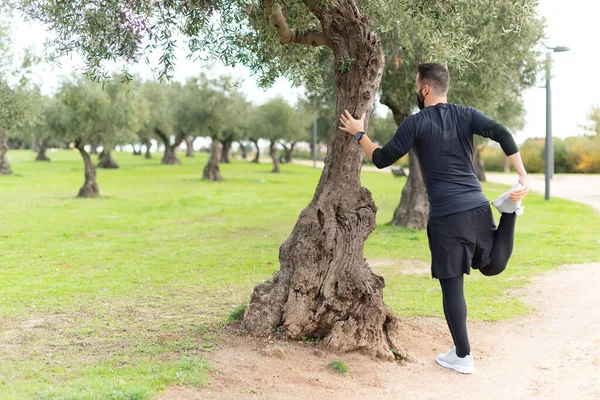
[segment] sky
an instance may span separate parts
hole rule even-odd
[[[553,53],[552,80],[552,97],[553,135],[559,137],[578,135],[584,133],[580,126],[586,124],[588,115],[593,105],[600,105],[600,80],[597,75],[600,59],[597,44],[599,35],[597,21],[600,10],[600,2],[593,0],[540,0],[539,14],[546,18],[547,26],[546,33],[548,46],[568,46],[572,50],[562,53]],[[238,79],[241,83],[241,89],[254,104],[261,104],[271,98],[281,96],[293,105],[303,92],[301,88],[293,88],[286,79],[280,79],[267,91],[257,87],[254,79],[246,68],[242,66],[231,68],[216,64],[208,66],[185,59],[186,51],[180,50],[175,70],[175,79],[181,81],[202,71],[206,71],[213,76],[228,74]],[[544,89],[545,81],[541,79],[538,86],[524,91],[523,95],[526,112],[526,124],[523,130],[515,133],[519,142],[531,137],[543,137],[545,133],[546,98]],[[17,17],[12,29],[12,39],[16,50],[20,52],[27,47],[33,47],[38,54],[42,54],[45,41],[49,36],[44,27],[38,24],[23,21]],[[44,64],[39,66],[35,71],[44,92],[49,93],[56,89],[61,76],[79,71],[84,67],[77,55],[70,58],[62,58],[60,66]],[[145,65],[132,67],[132,71],[137,72],[145,78],[152,78],[151,70]],[[380,106],[377,111],[381,114],[385,112],[386,107]]]

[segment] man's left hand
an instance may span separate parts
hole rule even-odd
[[[364,127],[365,114],[364,112],[359,120],[354,119],[350,113],[346,110],[341,114],[340,119],[342,125],[340,125],[339,129],[353,136],[357,133],[363,131]]]

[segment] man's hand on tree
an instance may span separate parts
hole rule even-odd
[[[339,129],[353,136],[359,132],[364,131],[364,126],[365,114],[364,112],[359,120],[354,119],[350,113],[346,110],[340,116],[341,125],[340,125]]]

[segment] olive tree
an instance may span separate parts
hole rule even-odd
[[[136,140],[136,133],[149,118],[149,111],[147,105],[142,96],[137,95],[136,91],[133,86],[120,81],[115,75],[111,80],[104,82],[103,89],[107,93],[109,104],[103,108],[100,116],[99,128],[101,131],[101,142],[103,149],[99,157],[98,168],[113,169],[120,168],[112,156],[112,151],[115,145],[121,145],[130,143]]]
[[[255,288],[243,318],[242,327],[252,333],[259,334],[279,331],[288,338],[318,338],[322,346],[339,351],[359,350],[378,357],[394,359],[401,347],[398,331],[401,323],[383,301],[384,279],[373,273],[363,255],[364,242],[375,227],[376,207],[369,191],[360,185],[362,150],[352,138],[338,130],[340,113],[347,110],[357,117],[365,113],[367,125],[375,103],[384,67],[384,52],[379,34],[400,29],[410,31],[425,24],[423,37],[433,44],[430,57],[467,58],[463,49],[468,49],[471,42],[461,15],[473,2],[465,0],[448,1],[442,0],[382,2],[373,0],[289,1],[282,5],[268,0],[163,1],[151,2],[143,0],[105,1],[102,8],[88,0],[57,2],[50,0],[11,0],[12,5],[32,18],[46,22],[56,34],[59,52],[81,51],[92,76],[102,76],[103,60],[114,58],[135,63],[155,48],[161,51],[162,78],[172,74],[177,31],[188,37],[191,51],[219,58],[227,64],[243,63],[258,75],[260,84],[269,85],[278,77],[285,76],[298,85],[306,80],[318,83],[322,76],[318,67],[319,55],[324,52],[332,53],[336,98],[334,112],[330,115],[328,149],[323,171],[312,200],[302,212],[288,239],[281,245],[279,254],[280,268],[272,277]]]
[[[146,158],[149,158],[150,137],[158,137],[163,143],[165,148],[164,155],[161,161],[162,164],[180,164],[181,162],[177,156],[176,150],[184,139],[184,135],[180,132],[175,135],[172,143],[172,139],[175,128],[175,102],[177,95],[181,94],[181,85],[177,84],[170,84],[153,81],[147,81],[141,86],[140,93],[144,99],[150,111],[149,117],[145,119],[141,129],[139,130],[138,135],[146,143]]]
[[[277,145],[284,139],[293,140],[300,137],[306,133],[306,122],[301,117],[300,113],[281,98],[275,98],[265,103],[258,107],[253,114],[251,124],[250,130],[261,137],[270,141],[269,148],[269,153],[272,159],[273,165],[273,173],[280,173],[279,157],[277,149]]]
[[[49,123],[55,138],[72,142],[81,155],[84,162],[84,174],[85,178],[84,185],[79,189],[78,197],[91,198],[99,196],[100,192],[97,182],[96,167],[92,161],[90,155],[85,148],[86,144],[99,142],[102,138],[104,118],[106,110],[110,108],[110,99],[107,93],[103,91],[101,85],[88,81],[83,77],[78,80],[64,82],[58,96],[58,101],[54,103],[53,118]]]

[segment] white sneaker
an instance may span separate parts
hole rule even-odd
[[[471,354],[469,354],[463,358],[458,357],[456,353],[456,349],[454,346],[449,352],[444,354],[440,354],[436,357],[436,361],[439,365],[456,371],[463,374],[470,374],[474,373],[474,362],[473,358]]]
[[[522,215],[524,208],[521,204],[521,200],[515,201],[510,198],[510,193],[522,187],[522,186],[519,182],[509,190],[501,195],[495,200],[492,203],[500,213],[514,213],[518,216]]]

